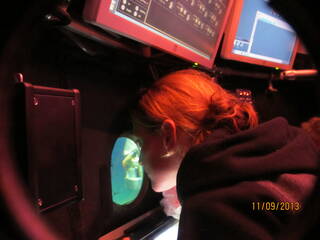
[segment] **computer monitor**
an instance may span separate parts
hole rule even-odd
[[[189,61],[194,62],[208,68],[212,67],[222,36],[226,22],[233,0],[183,0],[179,1],[169,0],[87,0],[85,6],[83,16],[85,21],[89,22],[102,28],[138,41]]]
[[[287,22],[276,12],[268,5],[268,0],[235,0],[231,13],[231,16],[226,29],[221,51],[221,57],[223,58],[269,67],[273,67],[283,69],[291,69],[293,65],[298,45],[298,40],[295,32]]]

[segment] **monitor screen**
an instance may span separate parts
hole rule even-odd
[[[234,4],[231,14],[231,18],[226,29],[225,35],[221,52],[221,57],[228,59],[260,65],[270,67],[277,67],[281,69],[288,69],[292,68],[298,46],[296,33],[284,19],[268,5],[268,0],[237,0]]]
[[[233,0],[88,0],[85,5],[84,14],[84,19],[89,22],[105,29],[130,38],[159,49],[189,61],[198,63],[203,66],[211,69],[223,33],[226,22]]]
[[[158,235],[151,240],[177,240],[178,236],[179,224],[178,220],[177,222],[165,229],[159,234],[156,234]]]

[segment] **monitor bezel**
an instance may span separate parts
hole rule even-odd
[[[217,42],[214,47],[211,57],[208,58],[194,52],[183,46],[179,45],[173,41],[147,30],[142,27],[124,19],[114,14],[110,11],[110,5],[113,0],[91,0],[86,2],[83,13],[83,19],[87,22],[118,34],[135,40],[144,44],[158,49],[188,61],[197,63],[206,68],[212,69],[222,38],[234,0],[228,0],[228,4],[226,10],[222,23],[220,31],[218,34]]]
[[[253,64],[265,67],[277,68],[285,70],[292,69],[295,59],[299,44],[299,40],[297,35],[295,43],[292,53],[291,59],[289,64],[283,64],[260,59],[254,58],[248,56],[236,54],[232,52],[234,45],[234,40],[235,40],[242,12],[244,0],[238,0],[234,2],[230,15],[229,21],[226,27],[222,44],[221,52],[220,57],[224,59],[237,61],[246,63]]]

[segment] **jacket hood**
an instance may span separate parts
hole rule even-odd
[[[256,181],[275,178],[284,173],[299,173],[316,174],[319,170],[319,153],[315,144],[304,130],[289,125],[287,121],[281,116],[270,121],[261,124],[255,128],[232,134],[223,129],[218,129],[212,134],[202,143],[191,148],[183,160],[178,173],[177,182],[179,197],[182,201],[189,196],[201,191],[222,187],[234,184],[240,181]]]

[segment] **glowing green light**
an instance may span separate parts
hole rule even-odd
[[[193,67],[198,67],[200,65],[198,63],[194,62],[193,65]]]
[[[112,152],[111,161],[111,176],[112,198],[113,202],[119,205],[124,205],[129,204],[135,200],[139,194],[142,187],[144,174],[143,168],[139,162],[140,154],[140,146],[135,143],[132,139],[125,137],[121,137],[117,139]]]
[[[279,67],[275,67],[276,70],[280,70],[280,68]]]

